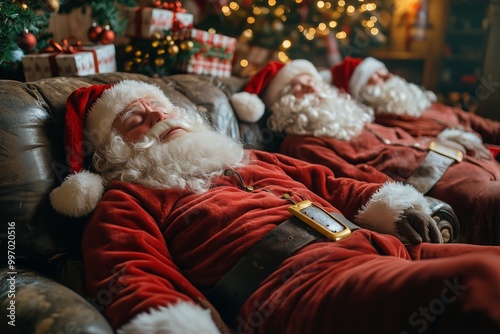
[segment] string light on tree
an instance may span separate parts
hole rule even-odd
[[[242,40],[246,40],[249,44],[283,52],[288,57],[292,59],[303,58],[309,54],[314,55],[320,55],[317,50],[325,46],[326,40],[330,35],[335,37],[339,44],[347,46],[363,43],[363,46],[369,45],[379,45],[385,42],[388,22],[382,22],[379,17],[379,10],[384,6],[383,1],[343,0],[328,1],[320,0],[286,0],[282,1],[268,0],[235,0],[222,5],[212,17],[208,16],[199,26],[204,29],[213,28],[219,33],[236,37]],[[213,17],[222,13],[222,20]]]

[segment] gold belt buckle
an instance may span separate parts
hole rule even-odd
[[[463,161],[463,154],[460,150],[454,149],[450,147],[434,141],[431,141],[428,148],[430,150],[459,162]]]
[[[333,241],[339,241],[346,238],[352,234],[351,230],[344,224],[322,208],[307,199],[289,207],[288,211],[296,217],[326,237]]]

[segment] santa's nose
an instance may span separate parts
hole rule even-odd
[[[306,85],[305,84],[303,91],[304,89],[304,92],[308,93],[312,93],[316,92],[316,89],[314,85],[310,84]]]
[[[167,116],[165,113],[158,111],[150,111],[149,113],[148,111],[148,116],[147,116],[151,123],[153,125],[164,120]]]

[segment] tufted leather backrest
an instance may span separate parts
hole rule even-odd
[[[216,127],[234,138],[241,138],[247,147],[262,148],[262,136],[256,124],[246,124],[238,122],[229,101],[229,96],[240,90],[245,83],[245,79],[235,78],[219,78],[190,74],[182,74],[155,78],[129,73],[111,73],[75,78],[57,77],[26,83],[4,80],[0,80],[0,214],[1,220],[0,242],[3,250],[7,249],[7,226],[9,222],[15,222],[15,236],[16,264],[44,267],[52,257],[68,253],[79,254],[80,236],[85,219],[71,219],[56,213],[52,208],[49,201],[49,192],[60,183],[68,173],[63,145],[63,134],[66,97],[75,89],[97,83],[113,83],[125,79],[135,79],[157,84],[175,104],[207,113],[209,118]],[[1,264],[6,264],[6,253],[4,250],[1,260]]]

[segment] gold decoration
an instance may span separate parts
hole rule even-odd
[[[168,54],[171,55],[177,55],[179,51],[179,47],[177,45],[173,44],[174,45],[169,45],[169,46],[167,50]]]
[[[157,58],[154,60],[154,64],[159,67],[164,66],[165,62],[166,61],[162,58]]]
[[[190,51],[194,46],[194,44],[192,40],[185,40],[180,43],[180,49],[184,51]]]

